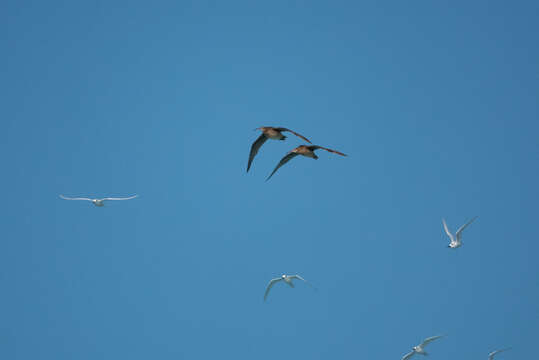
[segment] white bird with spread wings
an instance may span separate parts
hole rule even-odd
[[[445,221],[445,219],[442,219],[444,228],[446,233],[449,236],[450,240],[450,244],[447,246],[454,249],[460,247],[462,244],[462,234],[461,234],[464,229],[475,220],[477,219],[477,216],[476,216],[460,227],[455,234],[455,235],[451,234]]]
[[[272,279],[268,284],[264,295],[264,301],[266,300],[269,293],[274,284],[278,282],[283,281],[291,287],[294,288],[294,285],[292,281],[293,279],[297,279],[301,280],[307,284],[312,287],[312,285],[299,275],[295,274],[297,275],[282,275],[281,277]]]
[[[437,335],[439,336],[434,336],[427,338],[420,344],[413,347],[411,352],[410,352],[403,356],[404,357],[400,360],[407,360],[416,354],[427,355],[429,353],[425,352],[424,347],[430,343],[431,342],[444,336],[445,335]]]
[[[104,201],[123,200],[129,200],[138,197],[138,195],[122,198],[116,198],[110,197],[98,199],[94,199],[81,197],[74,198],[63,196],[65,195],[60,195],[60,198],[67,200],[81,200],[88,201],[92,202],[95,206],[101,207],[104,206]]]
[[[497,354],[511,349],[512,348],[506,348],[504,349],[496,350],[492,352],[488,355],[488,359],[491,360],[493,360],[495,355]]]

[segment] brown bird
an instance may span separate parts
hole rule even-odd
[[[301,156],[309,157],[314,159],[318,159],[318,156],[314,152],[315,150],[320,149],[326,150],[326,151],[338,154],[342,156],[347,156],[347,155],[338,151],[316,145],[301,145],[291,151],[283,157],[270,175],[266,180],[266,181],[270,179],[273,175],[279,168],[298,155],[303,155]]]
[[[247,172],[249,171],[252,162],[254,158],[258,152],[260,148],[265,142],[268,138],[276,140],[284,140],[287,138],[281,133],[284,131],[290,132],[308,142],[311,143],[311,141],[299,134],[289,129],[282,127],[259,127],[254,130],[261,130],[262,134],[258,138],[252,145],[248,161]]]

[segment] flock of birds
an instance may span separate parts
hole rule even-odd
[[[254,130],[260,130],[262,133],[251,146],[247,167],[247,173],[251,167],[252,163],[260,148],[268,139],[277,140],[285,140],[286,136],[281,132],[289,132],[312,144],[310,140],[296,132],[283,127],[260,127]],[[316,145],[300,145],[287,153],[280,161],[265,181],[269,180],[279,168],[295,157],[299,155],[315,159],[319,158],[313,151],[320,149],[343,156],[348,156],[342,152]],[[477,215],[463,225],[453,235],[449,230],[445,219],[442,219],[443,227],[450,240],[448,247],[454,249],[459,248],[462,244],[462,233],[464,229],[477,219]],[[283,282],[293,288],[295,287],[293,280],[297,279],[302,281],[314,288],[311,284],[298,274],[294,275],[288,275],[284,274],[280,277],[271,279],[267,285],[264,295],[264,301],[266,301],[270,291],[275,284],[279,282]],[[419,344],[413,347],[411,351],[403,356],[401,360],[407,360],[417,354],[425,356],[429,354],[423,349],[431,342],[444,337],[444,335],[437,335],[425,339]],[[83,197],[68,197],[60,195],[61,198],[67,200],[80,200],[92,202],[95,206],[102,207],[105,201],[130,200],[139,196],[137,195],[126,197],[89,198]],[[505,348],[490,352],[487,359],[492,360],[496,354],[509,350],[511,348]]]
[[[284,140],[287,138],[281,132],[287,131],[301,138],[310,144],[312,142],[305,137],[289,129],[281,127],[261,127],[254,130],[260,130],[262,133],[252,145],[251,148],[247,168],[247,173],[249,170],[253,160],[260,148],[266,141],[267,139],[280,140]],[[285,155],[280,161],[273,171],[268,177],[266,181],[272,177],[279,168],[295,157],[299,155],[315,159],[315,160],[319,158],[314,152],[315,150],[320,149],[343,156],[347,156],[344,153],[317,145],[300,145]]]
[[[403,356],[402,360],[406,360],[412,357],[413,355],[418,354],[426,356],[428,354],[424,349],[429,343],[433,341],[443,337],[443,335],[437,335],[439,336],[434,336],[424,339],[423,342],[413,347],[411,351],[405,355]],[[501,349],[493,351],[494,352],[489,353],[488,358],[488,360],[493,360],[495,355],[504,351],[510,350],[510,348],[504,348],[506,349]]]

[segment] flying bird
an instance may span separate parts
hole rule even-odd
[[[445,335],[437,335],[439,336],[435,336],[427,338],[420,344],[413,347],[411,352],[410,352],[403,356],[404,357],[400,360],[406,360],[410,358],[415,354],[428,355],[428,353],[423,348],[431,342],[444,336]]]
[[[501,352],[502,352],[512,349],[510,348],[504,348],[506,349],[502,349],[491,352],[488,356],[488,358],[489,360],[493,360],[495,355]]]
[[[100,207],[104,206],[104,201],[115,200],[127,200],[132,199],[138,197],[138,195],[122,198],[115,198],[111,197],[99,199],[82,198],[82,197],[73,198],[67,197],[60,195],[60,198],[67,200],[81,200],[90,201],[96,206]]]
[[[473,218],[465,224],[460,227],[455,234],[455,235],[451,234],[444,219],[442,219],[444,228],[446,233],[449,236],[450,240],[450,244],[447,246],[450,248],[457,248],[461,246],[462,244],[462,236],[461,234],[463,230],[477,218],[477,216]]]
[[[262,133],[252,145],[249,156],[247,168],[247,172],[249,171],[252,162],[254,158],[258,152],[260,148],[265,142],[268,139],[280,140],[284,140],[287,138],[281,132],[287,131],[301,138],[311,144],[311,141],[306,138],[298,133],[286,128],[282,127],[259,127],[254,130],[262,130]]]
[[[347,155],[338,151],[316,145],[300,145],[300,146],[292,150],[280,160],[280,161],[273,171],[266,180],[266,181],[270,179],[277,170],[282,166],[295,157],[299,155],[315,159],[318,159],[318,156],[313,152],[318,149],[322,149],[332,153],[338,154],[342,156],[347,156]]]
[[[282,275],[281,277],[272,279],[268,284],[264,295],[264,301],[266,300],[269,293],[274,284],[278,282],[283,281],[291,287],[294,288],[294,285],[292,281],[294,279],[298,279],[303,281],[307,284],[312,287],[312,285],[299,275],[295,274],[297,275]]]

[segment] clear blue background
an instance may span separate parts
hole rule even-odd
[[[302,1],[123,2],[5,1],[0,5],[2,160],[2,188],[0,270],[0,358],[12,359],[398,359],[426,336],[448,334],[428,347],[433,359],[484,359],[492,349],[514,346],[498,359],[534,359],[539,328],[538,202],[539,198],[539,5],[537,1],[410,2]],[[298,157],[279,170],[269,182],[264,181],[282,155],[302,142],[292,135],[285,142],[267,141],[246,174],[248,150],[259,133],[251,130],[262,125],[285,126],[304,134],[317,144],[349,153],[347,159],[319,150],[319,161]],[[267,281],[284,273],[302,275],[319,288],[275,286],[265,304],[262,300]],[[126,196],[137,193],[140,198],[97,208],[86,202],[66,202],[57,196]],[[480,216],[464,233],[464,247],[451,251],[440,221],[444,216],[453,231],[474,215]]]

